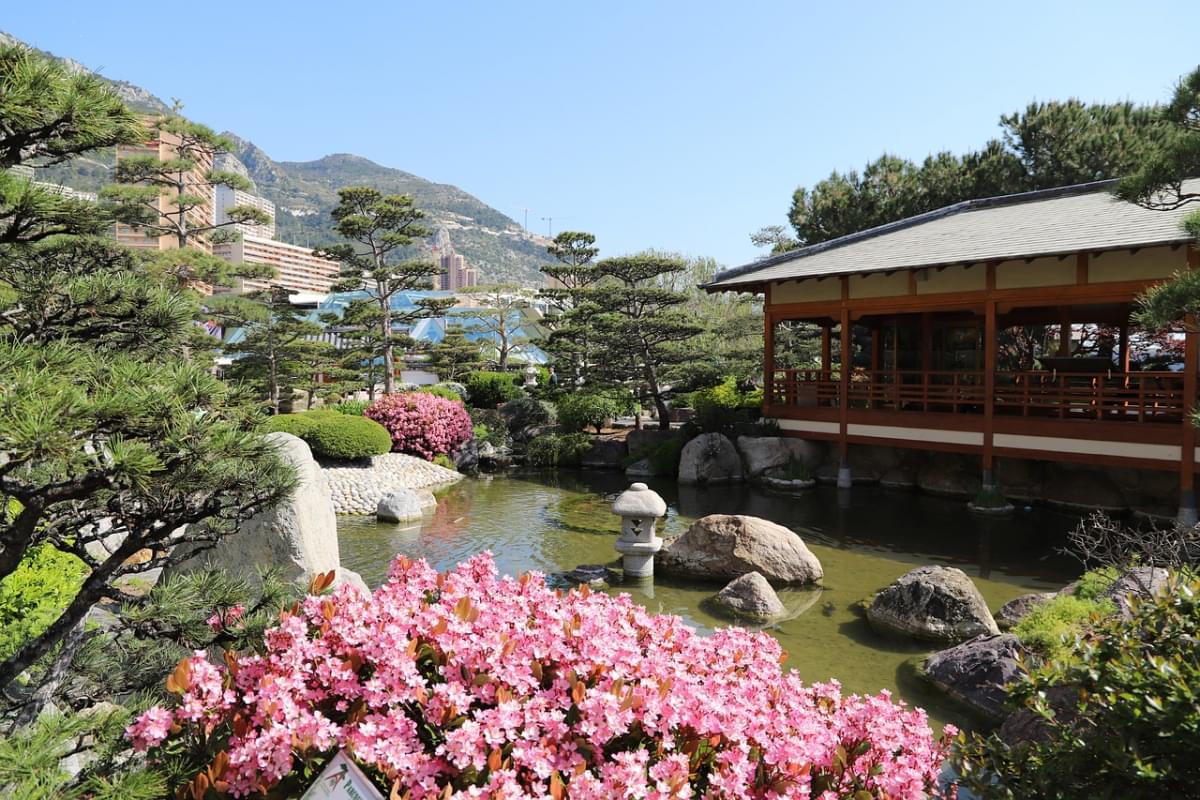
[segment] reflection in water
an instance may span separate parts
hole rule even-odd
[[[935,719],[970,725],[948,701],[920,681],[911,665],[927,652],[923,645],[878,636],[855,609],[858,603],[917,564],[954,564],[972,576],[992,609],[1025,592],[1055,588],[1074,577],[1072,565],[1054,552],[1074,518],[1043,511],[1023,512],[1005,519],[971,515],[963,502],[862,486],[845,491],[822,487],[794,496],[767,493],[741,486],[682,487],[670,482],[649,480],[670,506],[659,533],[665,537],[681,534],[694,519],[711,513],[753,514],[795,529],[822,562],[827,576],[821,589],[790,588],[779,591],[789,614],[765,628],[792,654],[788,663],[811,682],[837,677],[850,692],[874,692],[886,688],[929,710]],[[629,482],[619,473],[563,472],[467,480],[440,493],[438,505],[419,526],[382,525],[364,518],[339,518],[342,561],[374,586],[386,578],[388,561],[397,553],[428,560],[441,570],[488,549],[504,574],[565,572],[581,564],[618,564],[613,544],[620,523],[608,507]],[[655,613],[677,614],[703,632],[728,623],[705,603],[721,586],[659,577],[652,581],[615,587]]]

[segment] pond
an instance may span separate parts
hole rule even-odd
[[[1078,575],[1074,562],[1056,552],[1076,518],[1042,509],[1021,510],[1008,518],[985,518],[969,513],[964,502],[869,486],[843,490],[822,486],[798,496],[775,495],[748,486],[688,487],[669,481],[647,481],[671,506],[661,535],[681,534],[693,520],[710,513],[752,514],[796,530],[824,566],[825,580],[822,589],[788,589],[779,593],[791,617],[766,628],[791,655],[786,663],[810,682],[837,678],[848,692],[873,693],[885,688],[928,711],[934,721],[972,728],[979,724],[914,673],[928,647],[876,635],[854,606],[914,566],[936,563],[960,567],[972,577],[993,610],[1014,597],[1030,591],[1056,589]],[[397,553],[425,559],[442,571],[483,550],[491,550],[501,571],[513,575],[532,570],[548,573],[567,571],[581,564],[614,562],[618,522],[608,505],[630,482],[617,472],[558,472],[467,479],[439,493],[438,507],[418,525],[384,525],[371,518],[339,517],[341,560],[374,587],[385,579],[389,561]],[[706,601],[722,586],[657,577],[652,584],[613,587],[612,591],[626,591],[653,612],[676,614],[703,632],[730,622],[707,611]]]

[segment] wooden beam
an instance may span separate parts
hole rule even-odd
[[[918,294],[917,284],[917,270],[909,270],[907,273],[907,295],[914,296]]]
[[[848,391],[852,363],[851,348],[851,326],[848,307],[843,306],[841,314],[840,325],[841,352],[839,398],[839,454],[844,460],[848,451],[847,427]]]
[[[827,374],[832,368],[831,333],[831,324],[827,322],[821,324],[821,349],[822,369]]]
[[[769,404],[774,396],[773,385],[775,366],[775,318],[769,313],[764,313],[765,324],[764,331],[764,404]]]
[[[882,349],[881,335],[882,331],[880,324],[876,323],[871,328],[871,371],[876,372],[881,369],[880,364]]]
[[[1190,410],[1194,408],[1197,398],[1197,379],[1200,366],[1200,334],[1196,331],[1197,319],[1195,314],[1189,314],[1186,319],[1184,386],[1185,411],[1182,421],[1182,446],[1180,470],[1181,493],[1186,499],[1194,490],[1196,428]],[[1194,245],[1188,245],[1187,264],[1189,271],[1200,269],[1200,253]]]
[[[993,480],[993,425],[997,342],[996,319],[996,301],[989,301],[986,307],[984,331],[984,421],[982,466],[986,481]]]
[[[1130,323],[1129,316],[1129,309],[1125,309],[1126,319],[1120,323],[1119,330],[1119,340],[1118,345],[1120,356],[1120,367],[1122,372],[1128,373],[1130,369],[1129,332]]]
[[[1089,284],[1089,255],[1085,252],[1081,252],[1077,254],[1076,265],[1076,284],[1082,286]]]

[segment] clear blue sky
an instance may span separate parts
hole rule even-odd
[[[713,256],[731,266],[755,257],[747,234],[765,224],[784,223],[792,191],[840,169],[856,168],[885,151],[916,159],[941,149],[963,152],[996,135],[998,116],[1036,99],[1161,101],[1181,74],[1200,64],[1198,0],[1139,2],[771,2],[430,2],[244,2],[213,4],[70,0],[53,4],[7,3],[0,28],[40,47],[186,103],[186,114],[251,139],[278,160],[307,160],[347,151],[440,182],[456,184],[520,222],[527,206],[531,226],[594,231],[606,256],[649,247]]]

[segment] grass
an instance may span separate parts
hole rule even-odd
[[[1057,596],[1032,610],[1013,627],[1012,631],[1027,648],[1047,660],[1069,658],[1074,650],[1075,638],[1096,621],[1115,612],[1115,608],[1110,601],[1084,598],[1076,595]]]

